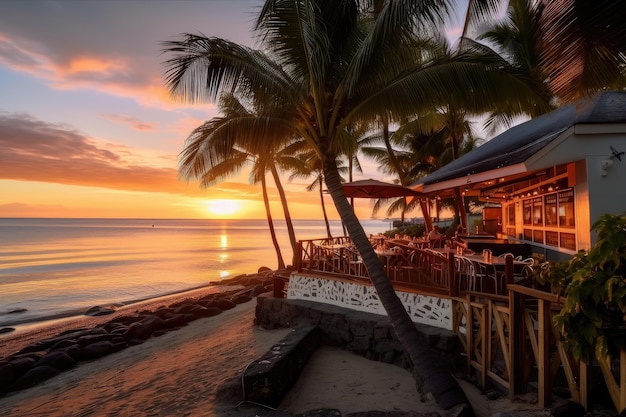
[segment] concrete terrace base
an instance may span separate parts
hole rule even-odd
[[[310,301],[275,298],[268,295],[259,295],[257,301],[255,324],[265,328],[294,327],[308,325],[318,326],[322,332],[321,339],[322,343],[341,348],[369,359],[392,364],[408,369],[412,367],[386,316],[349,309],[333,305]],[[452,368],[459,365],[461,346],[457,337],[452,331],[417,323],[417,327],[427,338],[430,344],[440,352],[443,358]]]

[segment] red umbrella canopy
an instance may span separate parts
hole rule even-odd
[[[390,198],[406,196],[421,196],[422,193],[400,185],[388,183],[371,179],[361,180],[343,184],[344,191],[347,197],[356,198]]]

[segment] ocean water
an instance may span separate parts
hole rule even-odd
[[[200,287],[245,273],[255,273],[261,265],[276,269],[278,263],[265,220],[188,220],[156,219],[21,219],[0,219],[0,327],[30,324],[56,318],[82,314],[92,306],[121,305]],[[296,239],[322,238],[326,235],[323,220],[295,220]],[[290,264],[291,252],[284,222],[277,221],[276,228],[285,262]],[[367,234],[387,231],[390,226],[388,221],[366,220],[361,222]],[[331,221],[332,236],[342,236],[340,221]]]

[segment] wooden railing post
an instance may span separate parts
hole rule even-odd
[[[448,255],[448,274],[449,280],[448,280],[450,288],[449,289],[449,295],[452,297],[458,297],[458,277],[456,273],[454,253],[450,252]]]
[[[506,289],[510,285],[514,283],[514,273],[513,256],[509,254],[508,253],[505,257],[505,279]]]
[[[509,327],[510,331],[509,340],[510,345],[509,352],[511,365],[509,379],[509,399],[513,402],[515,395],[525,391],[523,384],[524,377],[522,367],[516,365],[524,363],[525,344],[524,325],[524,295],[515,291],[509,291],[509,305],[510,309],[509,320]]]
[[[297,271],[300,272],[302,271],[302,267],[303,261],[302,263],[303,257],[303,243],[300,239],[298,242],[298,255],[296,258],[296,264],[295,266]]]
[[[549,301],[538,299],[538,357],[536,361],[538,376],[538,384],[539,388],[538,397],[538,405],[544,409],[550,403],[552,388],[550,373],[550,329],[552,326],[550,318],[550,310]]]

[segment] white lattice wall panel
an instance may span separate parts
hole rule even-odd
[[[360,311],[383,315],[387,315],[373,286],[344,282],[292,273],[289,281],[287,298],[312,301],[329,304]],[[452,330],[452,308],[450,299],[446,299],[418,294],[397,291],[397,294],[414,322],[430,325],[436,327]]]

